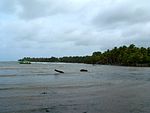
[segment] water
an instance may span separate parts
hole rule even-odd
[[[90,113],[150,113],[150,68],[142,67],[123,67],[117,66],[95,65],[80,64],[62,63],[33,63],[29,65],[25,64],[19,64],[16,62],[0,62],[0,109],[1,113],[43,113],[47,112],[56,113],[81,113],[85,112]],[[64,74],[60,74],[54,71],[54,69],[59,69],[64,71]],[[89,72],[80,72],[81,68],[87,69]]]

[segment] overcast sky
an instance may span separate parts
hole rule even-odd
[[[0,60],[16,60],[25,56],[38,57],[64,56],[71,55],[89,55],[96,51],[102,51],[113,48],[114,46],[127,45],[133,43],[138,46],[142,46],[146,47],[150,45],[150,0],[0,0]]]

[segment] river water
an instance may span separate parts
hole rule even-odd
[[[0,113],[44,113],[48,112],[53,113],[150,113],[150,68],[146,67],[129,67],[117,66],[95,65],[82,64],[62,63],[41,63],[23,64],[19,64],[16,62],[0,62]],[[65,74],[60,74],[54,71],[56,69],[64,70]],[[89,72],[80,72],[80,69],[87,69]]]

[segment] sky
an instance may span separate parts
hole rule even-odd
[[[0,60],[3,61],[18,60],[18,59],[26,56],[33,57],[49,57],[53,56],[57,57],[64,56],[90,55],[95,51],[104,51],[112,48],[115,46],[119,47],[119,46],[132,44],[132,43],[138,46],[148,47],[150,44],[150,0],[0,0]]]

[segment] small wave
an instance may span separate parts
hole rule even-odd
[[[17,75],[0,75],[0,77],[15,77]]]

